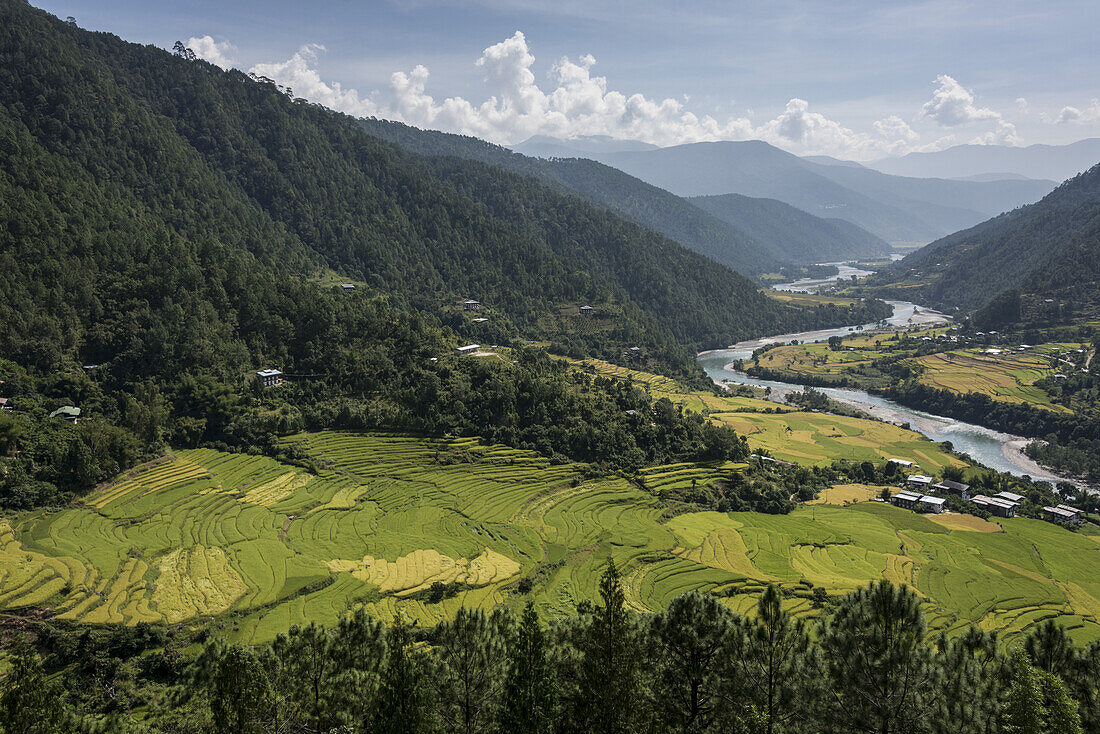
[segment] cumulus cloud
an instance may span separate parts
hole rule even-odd
[[[325,47],[319,44],[308,44],[303,46],[289,59],[283,62],[254,65],[249,71],[254,74],[271,79],[292,91],[295,96],[302,97],[348,114],[364,117],[375,114],[378,110],[370,97],[362,98],[355,89],[345,89],[337,82],[326,83],[314,68],[318,53],[324,51]]]
[[[486,48],[473,65],[481,72],[486,97],[478,103],[458,96],[439,99],[430,92],[431,74],[423,64],[391,75],[387,88],[365,95],[322,78],[316,67],[322,45],[305,45],[286,61],[253,65],[251,71],[291,89],[296,95],[352,115],[390,118],[416,126],[471,135],[502,144],[513,144],[536,134],[565,138],[597,136],[643,141],[662,146],[704,141],[762,139],[798,153],[819,153],[852,158],[870,158],[930,148],[920,144],[920,136],[903,118],[891,116],[875,122],[869,132],[858,132],[814,110],[806,99],[792,98],[775,118],[756,124],[747,115],[722,118],[689,110],[687,97],[658,99],[610,89],[607,78],[595,73],[596,59],[588,53],[577,58],[561,57],[550,66],[549,83],[540,87],[533,69],[536,60],[522,31]],[[942,121],[966,118],[1001,121],[999,114],[973,106],[973,96],[949,77],[940,77],[940,89],[925,109],[925,116]]]
[[[936,80],[938,86],[930,100],[923,105],[921,114],[947,127],[951,127],[978,121],[1001,120],[1001,115],[990,108],[980,108],[976,106],[973,94],[949,75],[939,75]]]
[[[1055,120],[1056,124],[1076,123],[1085,124],[1100,121],[1100,99],[1093,99],[1089,107],[1082,109],[1072,106],[1064,106]]]
[[[186,44],[197,56],[226,70],[232,68],[236,60],[237,48],[227,41],[217,41],[209,35],[189,38]]]

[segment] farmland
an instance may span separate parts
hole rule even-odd
[[[971,392],[985,394],[997,401],[1021,403],[1061,413],[1071,413],[1067,407],[1053,402],[1049,394],[1035,383],[1059,372],[1072,372],[1076,366],[1062,358],[1083,345],[1068,343],[1050,343],[1026,348],[959,348],[942,338],[946,327],[909,332],[876,332],[845,338],[838,350],[823,342],[783,346],[766,351],[753,361],[752,366],[763,374],[790,381],[817,384],[853,385],[867,389],[885,387],[898,379],[897,368],[878,367],[875,362],[885,357],[899,358],[897,367],[912,367],[921,384],[962,394]],[[928,353],[928,342],[933,343],[933,353]]]
[[[912,461],[933,472],[949,465],[962,465],[961,461],[918,433],[879,421],[798,410],[762,399],[730,395],[721,397],[708,392],[687,390],[671,379],[595,360],[587,360],[585,364],[598,374],[632,381],[644,389],[655,399],[667,398],[676,404],[707,416],[714,422],[729,426],[747,437],[751,449],[764,449],[775,458],[807,465],[826,465],[837,459],[879,462],[896,457]]]
[[[182,451],[96,490],[78,507],[52,513],[36,512],[0,521],[0,607],[50,606],[63,619],[89,623],[213,623],[233,640],[260,641],[307,619],[330,623],[357,606],[385,620],[399,612],[426,625],[448,617],[460,606],[522,605],[521,579],[547,616],[562,615],[595,594],[599,568],[611,554],[622,566],[629,605],[638,610],[655,610],[689,589],[713,591],[736,609],[748,609],[765,583],[780,583],[790,609],[811,616],[814,586],[839,595],[879,576],[911,584],[925,599],[935,629],[957,630],[972,622],[1013,635],[1046,618],[1059,617],[1078,639],[1100,639],[1100,540],[1037,521],[1017,519],[971,528],[966,523],[944,524],[877,502],[860,501],[870,488],[838,487],[829,504],[798,508],[790,515],[702,512],[672,516],[659,497],[667,488],[720,479],[733,466],[684,464],[650,468],[634,476],[585,477],[579,465],[553,463],[532,453],[463,439],[437,440],[392,435],[322,432],[288,438],[320,466],[317,474],[264,457],[203,450]]]

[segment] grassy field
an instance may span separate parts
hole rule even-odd
[[[309,619],[330,623],[360,605],[384,620],[400,611],[426,625],[448,617],[461,605],[523,604],[517,582],[527,577],[543,612],[554,617],[595,596],[599,569],[610,554],[623,566],[630,606],[654,611],[690,588],[717,592],[734,608],[747,609],[768,581],[782,584],[790,609],[811,616],[814,585],[838,595],[879,576],[911,584],[921,592],[936,629],[959,629],[970,621],[1014,635],[1040,620],[1058,616],[1080,640],[1100,638],[1100,539],[1023,518],[979,527],[921,516],[876,502],[858,502],[877,488],[834,487],[828,504],[800,508],[789,516],[704,512],[671,517],[659,498],[661,491],[695,481],[712,483],[731,467],[684,464],[652,468],[635,477],[582,478],[576,465],[555,465],[533,454],[469,440],[439,440],[325,431],[291,438],[326,467],[317,476],[269,458],[204,450],[180,451],[168,460],[144,467],[89,495],[82,506],[53,513],[39,512],[0,521],[0,608],[50,605],[62,619],[91,623],[180,622],[199,625],[210,619],[230,638],[256,642]],[[431,599],[432,583],[448,584],[445,599]]]
[[[1050,397],[1044,390],[1034,385],[1037,380],[1052,375],[1057,371],[1050,366],[1050,359],[1043,355],[1030,352],[1015,353],[1007,352],[995,355],[969,349],[924,356],[911,360],[924,368],[920,380],[927,385],[960,393],[979,392],[1004,402],[1025,403],[1059,412],[1071,412],[1067,407],[1051,402]]]
[[[1081,346],[1073,343],[1049,343],[1035,346],[1023,353],[1005,347],[999,354],[989,354],[984,348],[950,349],[923,356],[910,356],[906,361],[920,367],[920,381],[934,387],[960,393],[979,392],[1001,401],[1023,403],[1059,412],[1070,412],[1068,408],[1052,402],[1049,395],[1034,383],[1057,372],[1069,372],[1077,367],[1058,361],[1060,357]],[[759,356],[753,364],[792,381],[809,378],[850,382],[865,388],[884,387],[892,382],[892,378],[874,369],[871,363],[887,355],[913,355],[921,337],[934,338],[945,331],[945,326],[908,333],[909,340],[899,343],[896,332],[876,332],[845,338],[841,350],[833,350],[824,342],[785,346],[772,349]]]
[[[731,427],[747,437],[750,447],[765,449],[776,458],[808,465],[826,465],[837,459],[880,462],[890,458],[900,458],[919,463],[925,472],[935,472],[947,465],[963,466],[963,463],[920,434],[880,421],[797,410],[766,400],[736,396],[717,396],[708,392],[687,390],[671,379],[595,360],[582,363],[597,374],[630,380],[641,386],[654,398],[668,398],[674,403],[707,416],[714,421]]]

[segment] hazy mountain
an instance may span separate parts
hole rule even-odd
[[[609,153],[586,153],[574,150],[572,155],[587,155],[683,197],[733,193],[780,200],[817,216],[845,219],[892,243],[923,243],[977,223],[989,217],[1036,200],[1053,188],[1053,182],[1033,181],[975,182],[915,179],[892,176],[856,165],[843,165],[838,160],[825,164],[796,156],[761,141],[694,143],[652,150]]]
[[[658,146],[639,141],[621,140],[605,136],[587,136],[572,138],[567,141],[549,136],[535,135],[512,148],[517,152],[525,155],[543,158],[564,157],[574,157],[579,153],[593,154],[606,153],[633,152],[657,149]]]
[[[1002,215],[932,243],[874,276],[868,284],[884,293],[905,293],[908,299],[937,306],[967,310],[980,308],[1007,291],[1018,291],[1044,303],[1048,298],[1077,310],[1100,301],[1100,164],[1062,184],[1039,202]]]
[[[1060,181],[1070,178],[1087,169],[1100,159],[1100,138],[1092,138],[1061,146],[1038,144],[1025,147],[1016,147],[993,145],[962,145],[935,152],[911,153],[898,158],[887,158],[867,164],[871,168],[894,175],[924,177],[965,178],[983,174],[1000,174],[1009,173],[1028,178]]]
[[[736,226],[758,241],[773,242],[779,256],[791,262],[834,262],[892,253],[892,248],[886,241],[844,220],[817,217],[778,200],[748,197],[737,194],[689,198],[691,203]]]
[[[780,202],[762,202],[771,215],[789,220],[762,227],[757,209],[749,205],[741,207],[742,222],[733,210],[718,217],[675,195],[611,167],[586,158],[537,158],[519,154],[475,138],[419,129],[390,121],[364,120],[360,124],[372,134],[419,153],[436,156],[453,156],[481,161],[535,177],[547,183],[576,194],[608,208],[746,275],[774,271],[785,263],[806,264],[839,259],[837,252],[845,252],[844,258],[880,255],[888,245],[878,238],[852,225],[844,236],[836,223],[787,207],[781,210],[773,206]]]

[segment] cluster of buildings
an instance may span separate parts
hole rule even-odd
[[[938,513],[943,512],[946,502],[945,495],[954,494],[964,502],[968,502],[998,517],[1009,518],[1015,517],[1016,508],[1025,498],[1021,495],[1006,491],[990,496],[982,494],[971,495],[969,485],[951,480],[944,480],[937,483],[930,477],[918,474],[907,475],[908,488],[890,497],[891,503],[900,508]],[[1045,520],[1070,525],[1078,525],[1084,518],[1084,511],[1064,504],[1051,507],[1042,507]],[[891,458],[891,462],[904,466],[915,466],[910,462]]]

